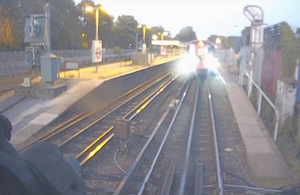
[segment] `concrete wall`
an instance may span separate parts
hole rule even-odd
[[[280,80],[277,81],[276,99],[275,104],[278,110],[279,110],[280,118],[280,124],[283,124],[285,120],[288,116],[293,116],[294,112],[294,108],[296,100],[296,87],[292,86],[285,83]]]

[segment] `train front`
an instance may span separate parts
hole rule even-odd
[[[208,76],[209,75],[215,75],[216,72],[218,67],[218,61],[216,57],[216,50],[214,45],[210,42],[208,41],[196,40],[189,43],[188,42],[187,48],[187,52],[183,59],[182,63],[180,68],[181,72],[196,72],[199,76],[204,77]]]

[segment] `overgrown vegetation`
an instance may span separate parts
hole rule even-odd
[[[281,30],[281,35],[282,55],[282,75],[285,76],[293,76],[294,74],[295,68],[297,65],[297,59],[300,59],[299,40],[295,35],[290,26],[286,23],[284,23]]]
[[[288,117],[285,121],[284,123],[279,130],[278,139],[276,143],[278,147],[284,156],[291,170],[295,176],[296,177],[300,177],[300,149],[299,151],[300,144],[300,140],[296,137],[295,136],[298,130],[299,118],[298,114],[294,114],[296,115],[293,117]]]

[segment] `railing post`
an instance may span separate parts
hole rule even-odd
[[[243,81],[244,75],[244,71],[240,71],[241,74],[240,79],[240,84],[243,88]]]
[[[261,111],[261,105],[262,99],[262,95],[260,91],[258,91],[258,98],[257,102],[258,106],[257,104],[258,108],[257,106],[258,111],[258,115],[260,115]]]
[[[279,121],[279,113],[277,109],[275,109],[276,119],[275,129],[274,134],[274,139],[276,142],[278,133]]]
[[[248,83],[247,92],[248,98],[250,98],[251,92],[250,91],[250,87],[248,86],[252,85],[251,81],[252,82],[248,76]]]

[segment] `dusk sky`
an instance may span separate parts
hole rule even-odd
[[[257,5],[262,7],[264,11],[264,23],[271,25],[284,21],[288,22],[293,28],[300,27],[300,0],[185,0],[181,1],[177,0],[94,0],[96,4],[98,3],[104,5],[107,12],[117,18],[118,15],[133,15],[137,21],[143,24],[147,24],[153,26],[163,26],[165,29],[170,31],[173,37],[178,33],[180,29],[186,26],[192,26],[196,32],[198,39],[207,39],[210,34],[228,35],[240,35],[241,30],[246,26],[250,26],[250,21],[243,15],[243,8],[247,5]],[[75,0],[76,4],[81,0]]]

